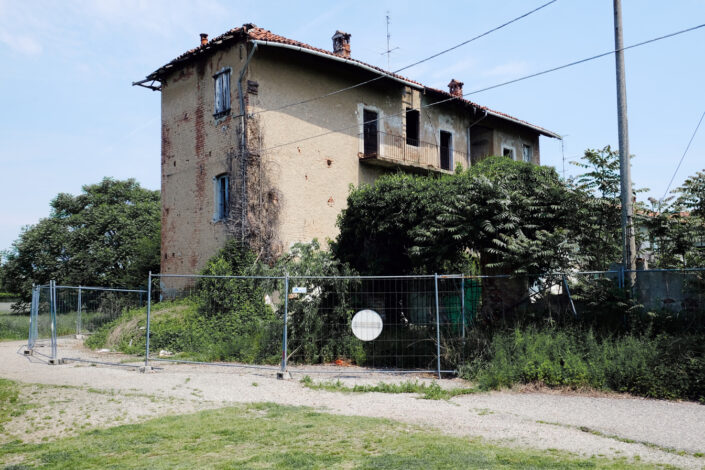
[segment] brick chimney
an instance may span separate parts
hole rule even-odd
[[[351,53],[350,44],[350,39],[351,35],[342,31],[337,30],[332,37],[333,43],[333,52],[337,55],[347,58],[349,58]]]
[[[207,44],[208,42],[208,34],[204,33],[201,33],[200,36],[200,45],[202,46]]]
[[[448,85],[450,94],[456,97],[462,97],[463,95],[463,87],[464,83],[462,82],[457,81],[453,78],[450,83]]]

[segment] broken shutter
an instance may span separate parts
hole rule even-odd
[[[230,70],[224,70],[214,76],[215,82],[215,106],[214,113],[217,115],[225,113],[230,110]]]

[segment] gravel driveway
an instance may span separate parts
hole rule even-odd
[[[447,401],[422,400],[414,395],[372,393],[356,394],[311,390],[298,383],[302,375],[294,373],[294,380],[277,380],[271,371],[170,364],[158,364],[164,369],[151,373],[140,373],[125,367],[92,367],[86,363],[73,363],[50,367],[37,358],[26,358],[21,353],[21,342],[1,342],[0,347],[0,376],[22,382],[72,386],[111,391],[129,405],[131,395],[139,405],[138,395],[153,396],[165,405],[138,417],[143,420],[153,415],[221,406],[239,402],[272,402],[289,405],[305,405],[330,413],[387,418],[436,428],[448,434],[483,438],[498,444],[570,451],[584,456],[601,455],[612,457],[638,458],[643,461],[668,464],[684,468],[705,468],[705,425],[705,406],[687,402],[672,402],[616,396],[591,396],[574,393],[518,392],[496,392],[459,396]],[[78,342],[65,340],[60,349],[60,356],[94,358],[108,361],[125,359],[114,353],[98,354],[84,350]],[[408,380],[408,377],[376,375],[372,377],[340,379],[348,384]],[[443,387],[462,386],[462,380],[441,380]],[[313,380],[331,380],[339,377],[317,376]],[[431,378],[418,378],[430,382]]]

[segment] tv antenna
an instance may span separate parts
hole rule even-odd
[[[390,48],[390,43],[391,35],[389,30],[390,22],[390,13],[388,10],[386,13],[386,29],[387,47],[386,51],[381,53],[381,55],[387,54],[387,69],[390,70],[390,58],[391,52],[400,48],[398,47]]]

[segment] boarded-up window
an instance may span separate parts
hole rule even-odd
[[[231,107],[230,100],[230,75],[231,71],[229,68],[222,70],[215,75],[214,74],[215,88],[215,98],[214,115],[217,117],[222,116],[230,112]]]
[[[420,112],[412,108],[406,108],[406,141],[407,145],[418,146],[419,144]]]
[[[440,131],[440,161],[441,169],[448,170],[452,169],[452,133],[444,131]]]
[[[377,125],[378,116],[377,112],[365,109],[363,112],[363,140],[364,156],[378,156],[378,123]]]

